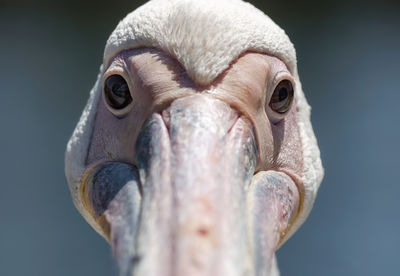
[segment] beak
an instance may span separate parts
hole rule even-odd
[[[181,276],[212,275],[271,275],[273,268],[274,253],[298,208],[298,191],[292,179],[282,172],[270,171],[254,174],[257,163],[257,144],[252,123],[225,103],[206,95],[195,95],[175,100],[162,114],[154,113],[143,126],[135,146],[136,169],[130,165],[116,162],[102,164],[91,177],[86,188],[85,196],[98,221],[107,232],[122,275],[148,276],[153,275]]]

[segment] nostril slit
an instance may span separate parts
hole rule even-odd
[[[161,117],[164,122],[165,125],[167,129],[169,129],[170,123],[170,110],[168,109],[161,111]]]

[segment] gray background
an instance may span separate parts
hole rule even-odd
[[[312,119],[319,142],[326,174],[313,210],[307,222],[277,253],[282,275],[398,275],[400,236],[399,198],[400,187],[398,179],[400,127],[399,123],[400,27],[400,4],[390,1],[252,1],[286,30],[297,48],[300,74],[307,97],[313,108]],[[73,206],[63,173],[63,158],[65,146],[79,117],[98,72],[106,39],[121,18],[144,1],[93,1],[93,3],[77,1],[0,1],[0,174],[0,275],[117,275],[117,270],[106,242],[87,225]]]

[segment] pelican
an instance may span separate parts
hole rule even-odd
[[[90,225],[109,242],[120,269],[120,275],[150,276],[263,275],[280,275],[274,253],[302,224],[311,210],[323,173],[319,151],[310,120],[310,108],[303,93],[298,73],[295,49],[284,31],[262,12],[250,4],[239,0],[152,0],[127,15],[114,30],[106,43],[102,65],[86,106],[66,149],[65,172],[75,206]]]

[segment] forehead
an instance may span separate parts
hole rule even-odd
[[[246,86],[259,84],[266,85],[273,81],[273,77],[280,72],[290,73],[287,67],[280,59],[269,55],[251,52],[244,53],[232,62],[227,69],[220,74],[209,85],[198,85],[195,80],[191,79],[186,69],[174,58],[163,52],[156,49],[142,48],[123,51],[111,60],[111,64],[106,71],[106,75],[113,73],[121,73],[122,70],[133,79],[138,78],[143,81],[145,86],[156,86],[162,83],[174,82],[177,84],[172,86],[183,88],[189,88],[200,91],[209,89],[229,83],[234,86]]]

